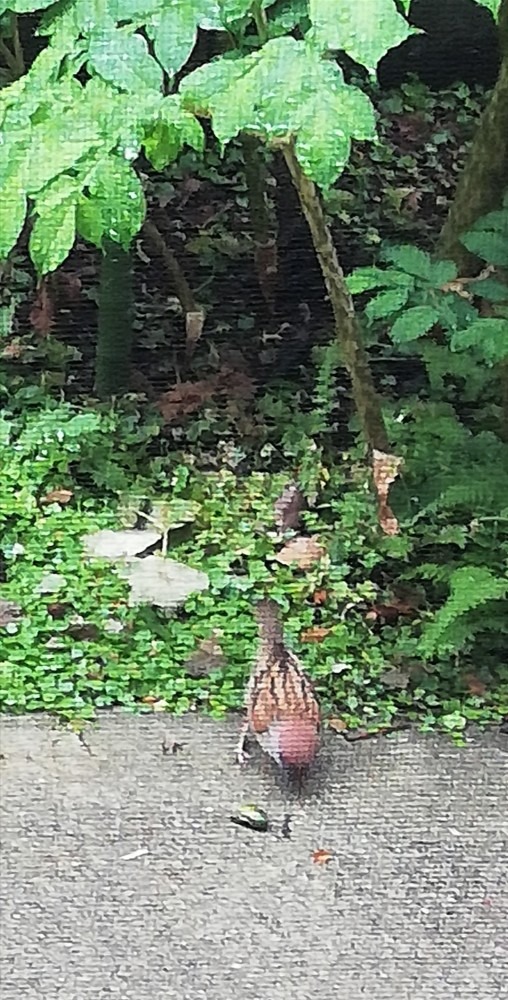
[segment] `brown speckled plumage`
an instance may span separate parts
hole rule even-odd
[[[255,607],[259,630],[259,646],[257,660],[248,684],[246,698],[248,730],[256,737],[264,750],[268,753],[284,768],[305,768],[315,756],[318,747],[320,712],[311,682],[307,678],[297,657],[285,647],[278,607],[274,601],[264,599]]]

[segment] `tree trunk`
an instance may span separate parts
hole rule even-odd
[[[285,159],[300,200],[301,206],[309,226],[315,251],[321,268],[333,311],[337,335],[343,360],[351,379],[353,398],[364,437],[369,447],[384,452],[389,451],[388,440],[379,398],[376,392],[369,363],[355,315],[353,304],[326,220],[321,201],[314,184],[302,171],[292,145],[284,144],[283,151]]]
[[[132,314],[133,310],[132,267],[131,254],[115,242],[108,240],[104,243],[100,277],[98,335],[96,354],[95,383],[95,391],[102,400],[129,390],[131,368],[131,356],[133,337]]]
[[[508,186],[508,0],[502,0],[499,16],[500,43],[502,54],[500,73],[489,102],[480,120],[465,166],[459,179],[455,195],[439,239],[438,252],[440,257],[454,260],[462,276],[475,274],[481,265],[476,257],[467,251],[460,241],[460,236],[465,233],[478,218],[499,207]]]

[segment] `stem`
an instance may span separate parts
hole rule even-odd
[[[18,71],[17,75],[20,77],[24,75],[25,71],[25,61],[19,33],[19,23],[17,15],[14,14],[12,22],[12,32],[14,56],[15,56]]]
[[[96,352],[95,391],[102,400],[129,390],[133,336],[132,316],[133,310],[132,271],[131,252],[125,250],[118,244],[110,240],[105,240],[104,244],[100,279],[98,335]]]
[[[274,309],[277,280],[277,245],[273,232],[274,227],[267,201],[266,169],[261,154],[261,146],[259,140],[253,135],[244,134],[241,139],[244,154],[246,182],[247,188],[250,220],[255,246],[255,260],[260,288],[269,310],[273,313]]]
[[[177,259],[170,248],[166,243],[161,233],[155,224],[149,220],[145,220],[143,228],[144,233],[156,251],[161,257],[171,284],[181,305],[184,314],[200,311],[188,282]]]
[[[268,27],[266,13],[262,5],[259,0],[255,0],[255,1],[252,7],[252,12],[254,19],[259,40],[263,44],[268,40]]]
[[[299,163],[292,144],[283,145],[283,153],[300,200],[301,206],[310,230],[314,247],[322,272],[334,315],[336,332],[344,363],[351,378],[353,398],[363,434],[369,448],[385,452],[389,450],[388,438],[379,399],[376,392],[368,359],[361,337],[361,333],[355,316],[353,302],[347,287],[319,196],[314,183],[304,173]]]
[[[0,53],[3,57],[14,81],[24,75],[25,71],[25,65],[22,47],[20,40],[17,15],[13,14],[10,23],[12,42],[14,51],[12,52],[3,39],[0,39]]]
[[[6,65],[14,80],[18,78],[19,75],[17,71],[17,62],[15,57],[4,41],[0,38],[0,55],[4,58]]]

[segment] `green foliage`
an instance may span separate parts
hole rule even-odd
[[[502,207],[498,210],[489,213],[478,220],[467,234],[461,237],[461,241],[471,253],[473,253],[488,263],[500,267],[506,267],[508,263],[508,193],[504,198]]]
[[[306,173],[323,187],[329,187],[340,173],[349,159],[351,138],[373,139],[375,134],[374,114],[369,99],[356,88],[345,85],[340,67],[321,58],[320,50],[291,38],[276,38],[268,41],[260,50],[242,58],[223,57],[192,72],[183,80],[180,89],[188,109],[211,117],[215,134],[221,143],[227,143],[242,131],[254,132],[267,142],[275,145],[294,135],[296,139],[296,153]]]
[[[355,0],[342,0],[338,3],[334,0],[309,0],[310,19],[313,25],[311,32],[312,38],[322,49],[343,50],[354,60],[367,68],[370,72],[374,72],[376,65],[389,48],[397,46],[411,34],[412,30],[404,19],[397,11],[393,0],[362,0],[361,5]]]
[[[329,48],[339,47],[372,69],[387,49],[407,36],[409,28],[390,0],[375,0],[384,7],[372,18],[370,31],[359,30],[358,17],[365,23],[365,12],[350,0],[341,0],[340,10],[326,0],[314,0],[306,7],[276,4],[271,22],[271,4],[241,0],[175,0],[169,6],[160,0],[104,3],[100,0],[77,0],[73,3],[49,5],[40,29],[50,42],[23,77],[4,89],[0,97],[0,118],[8,140],[0,151],[1,227],[0,254],[5,257],[14,246],[29,210],[35,219],[29,251],[40,274],[55,270],[67,257],[77,233],[100,247],[105,238],[116,240],[126,250],[143,222],[145,206],[134,162],[143,150],[159,171],[178,156],[185,143],[202,149],[202,132],[193,115],[209,115],[221,144],[244,131],[254,132],[270,145],[295,140],[296,152],[304,171],[326,190],[348,164],[352,139],[375,139],[375,117],[369,98],[356,87],[346,85],[339,67],[321,56]],[[184,77],[180,90],[186,109],[176,94],[164,97],[163,89],[185,65],[194,46],[199,26],[228,31],[237,48]],[[281,35],[282,28],[290,32],[296,24],[306,27],[305,42]],[[255,52],[247,30],[254,23],[258,33]],[[84,86],[77,78],[84,69],[89,77]]]

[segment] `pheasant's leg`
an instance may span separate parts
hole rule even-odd
[[[248,722],[245,722],[242,726],[236,749],[236,761],[240,766],[245,764],[249,757],[249,756],[245,749],[246,740],[249,727]]]

